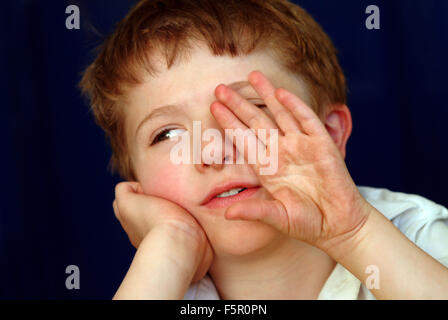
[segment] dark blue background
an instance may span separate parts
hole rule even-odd
[[[21,1],[2,2],[0,22],[1,42],[1,132],[2,142],[0,162],[3,173],[0,194],[0,298],[17,298],[108,299],[112,297],[124,276],[135,252],[114,216],[111,204],[114,197],[114,186],[120,179],[108,173],[107,168],[110,152],[101,130],[96,126],[87,106],[76,87],[82,70],[93,60],[92,50],[126,13],[135,1],[102,0],[88,1]],[[348,79],[349,101],[354,123],[354,130],[348,146],[347,164],[356,183],[410,193],[418,193],[448,207],[446,191],[448,157],[446,125],[448,121],[447,95],[448,19],[448,0],[333,1],[299,0],[300,4],[311,13],[330,35],[340,53],[340,61]],[[379,5],[381,12],[381,30],[368,31],[365,27],[365,8],[371,4]],[[65,25],[65,7],[70,4],[79,5],[81,13],[81,30],[66,30]],[[65,267],[71,264],[79,265],[81,272],[81,289],[68,291],[65,287]]]

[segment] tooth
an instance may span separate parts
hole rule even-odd
[[[226,197],[231,196],[237,194],[242,190],[245,188],[235,188],[233,189],[232,189],[226,192],[224,192],[216,196],[216,197],[220,198],[221,197]]]

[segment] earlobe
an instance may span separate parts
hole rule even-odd
[[[344,158],[346,153],[346,145],[352,129],[352,121],[350,111],[346,105],[334,105],[326,115],[325,118],[325,126],[327,130],[330,135]]]

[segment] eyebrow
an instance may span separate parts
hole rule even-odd
[[[179,105],[166,105],[155,108],[154,110],[153,110],[147,115],[144,118],[140,123],[137,128],[135,132],[136,137],[140,129],[146,122],[151,121],[159,117],[165,116],[174,113],[179,112],[180,108],[181,109]],[[226,85],[236,91],[240,91],[240,90],[249,86],[250,88],[251,84],[247,81],[238,81]]]
[[[146,122],[155,120],[157,118],[178,112],[181,109],[179,105],[165,105],[156,108],[149,113],[144,118],[140,123],[137,128],[135,133],[136,137],[140,129]]]

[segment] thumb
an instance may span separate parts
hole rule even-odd
[[[289,220],[287,211],[282,203],[278,200],[249,199],[241,201],[235,203],[228,208],[225,213],[225,218],[229,220],[239,220],[260,221],[270,225],[275,228],[284,233],[289,235]]]

